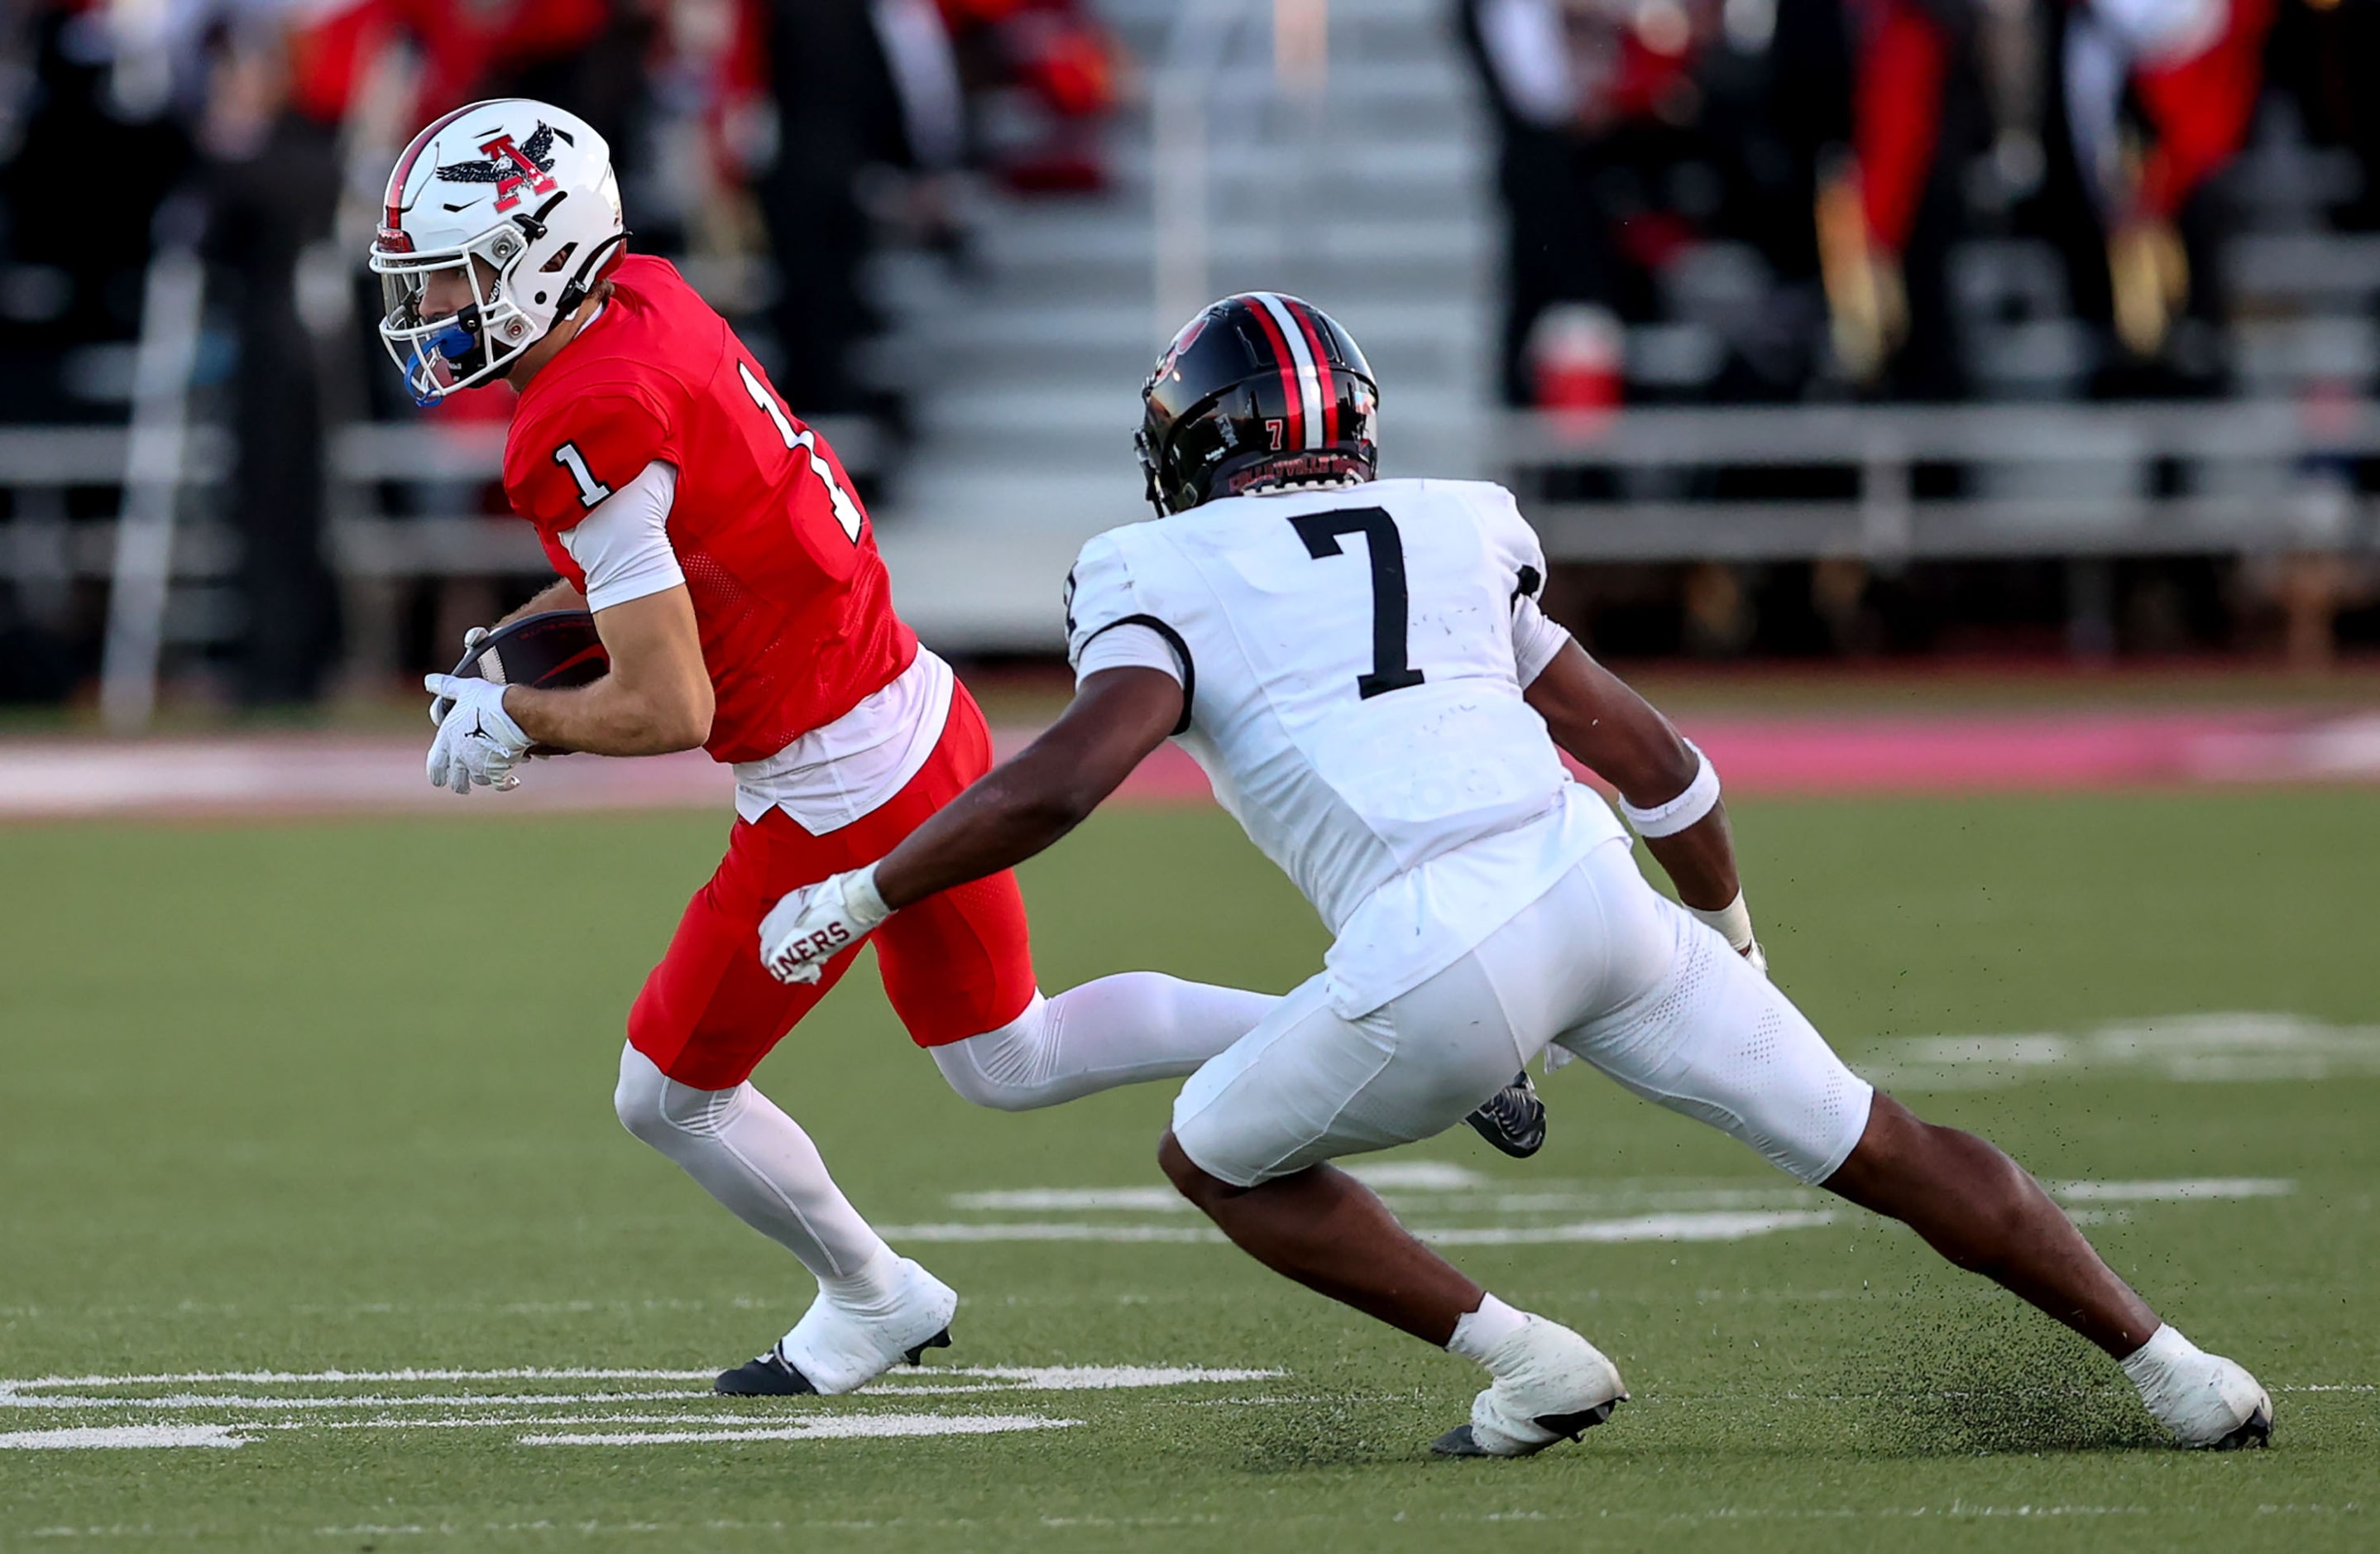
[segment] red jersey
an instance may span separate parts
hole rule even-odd
[[[708,750],[720,762],[759,761],[842,715],[897,677],[916,658],[917,637],[893,613],[888,578],[863,507],[827,443],[789,414],[757,363],[726,324],[664,260],[630,255],[612,273],[613,292],[599,316],[533,378],[520,398],[507,442],[504,480],[512,506],[533,524],[556,571],[584,591],[585,577],[558,538],[655,460],[677,470],[668,535],[686,577],[717,704]]]

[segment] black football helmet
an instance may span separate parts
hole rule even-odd
[[[1376,475],[1377,385],[1363,354],[1349,334],[1325,312],[1300,299],[1276,293],[1252,292],[1228,297],[1207,307],[1177,334],[1143,387],[1144,420],[1135,439],[1149,501],[1162,517],[1217,498],[1266,489],[1353,485]]]

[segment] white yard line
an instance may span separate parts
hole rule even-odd
[[[1493,1245],[1732,1241],[1782,1231],[1818,1228],[1835,1221],[1828,1210],[1785,1210],[1766,1212],[1723,1211],[1649,1214],[1545,1226],[1414,1227],[1414,1233],[1427,1243],[1444,1245]],[[1221,1232],[1208,1228],[1038,1220],[1006,1222],[952,1222],[881,1227],[887,1240],[901,1243],[1025,1243],[1199,1244],[1222,1242]]]
[[[2181,1201],[2283,1196],[2295,1192],[2294,1180],[2269,1178],[2200,1178],[2131,1181],[2075,1181],[2054,1185],[2051,1190],[2058,1196],[2073,1201],[2100,1202]]]
[[[508,1367],[490,1369],[419,1368],[366,1371],[330,1369],[299,1372],[267,1370],[61,1376],[0,1380],[0,1393],[27,1390],[104,1386],[137,1386],[222,1383],[312,1385],[316,1384],[502,1380],[710,1380],[716,1373],[710,1370],[565,1367]]]
[[[1070,1391],[1157,1388],[1279,1378],[1289,1373],[1279,1368],[1232,1368],[1133,1366],[1047,1366],[1039,1367],[929,1367],[916,1374],[930,1379],[914,1382],[906,1378],[861,1389],[861,1394],[898,1394],[957,1390],[941,1386],[938,1378],[961,1376],[1012,1382],[1021,1390]]]
[[[1220,1244],[1225,1239],[1219,1231],[1201,1226],[1110,1225],[1066,1221],[1020,1221],[1016,1222],[948,1222],[878,1227],[885,1239],[894,1244],[932,1243],[1099,1242],[1135,1244]]]
[[[1765,1212],[1715,1212],[1658,1214],[1548,1226],[1416,1229],[1415,1235],[1432,1244],[1466,1246],[1563,1244],[1614,1244],[1642,1242],[1715,1242],[1734,1241],[1782,1231],[1820,1228],[1833,1223],[1837,1216],[1828,1209]]]
[[[639,1432],[598,1432],[521,1436],[517,1443],[526,1446],[641,1446],[753,1441],[872,1439],[975,1435],[1073,1427],[1083,1421],[1015,1414],[969,1415],[917,1414],[832,1415],[776,1427]]]
[[[0,1382],[0,1405],[25,1410],[151,1411],[219,1416],[212,1420],[70,1427],[0,1433],[0,1450],[237,1448],[266,1431],[566,1428],[519,1438],[524,1444],[632,1446],[699,1442],[862,1439],[962,1435],[1069,1427],[1079,1421],[1023,1414],[942,1414],[852,1409],[841,1399],[786,1399],[772,1412],[711,1412],[727,1404],[705,1389],[401,1393],[383,1390],[393,1381],[517,1380],[528,1378],[570,1382],[618,1378],[680,1377],[709,1381],[710,1372],[507,1367],[486,1370],[298,1371],[206,1372],[27,1378]],[[862,1389],[854,1400],[1164,1389],[1277,1379],[1287,1374],[1278,1368],[1138,1366],[940,1367]],[[328,1396],[196,1391],[209,1383],[249,1388],[268,1384],[335,1390]],[[163,1396],[125,1395],[125,1388],[180,1387]],[[655,1402],[682,1405],[670,1412],[650,1411]],[[363,1410],[369,1418],[323,1417]],[[647,1403],[648,1410],[622,1412],[620,1404]]]
[[[665,1379],[706,1383],[703,1390],[425,1396],[403,1394],[389,1402],[547,1402],[562,1400],[626,1402],[707,1396],[715,1370],[506,1367],[488,1369],[448,1369],[196,1372],[0,1379],[0,1406],[32,1403],[22,1392],[165,1385],[242,1384],[335,1385],[356,1383],[553,1380]],[[1278,1370],[1157,1366],[935,1366],[923,1373],[941,1380],[980,1380],[1054,1390],[1168,1386],[1269,1378],[1285,1374]],[[120,1400],[173,1405],[177,1401],[228,1401],[212,1394],[181,1394],[179,1399]],[[261,1398],[246,1401],[263,1407],[287,1402],[326,1401]],[[351,1406],[372,1406],[380,1398],[348,1398]]]
[[[241,1427],[214,1424],[152,1424],[143,1425],[80,1427],[37,1431],[0,1433],[0,1451],[109,1449],[236,1448],[247,1445],[250,1437],[239,1433]]]
[[[360,1408],[550,1406],[565,1402],[592,1405],[702,1399],[712,1395],[707,1388],[702,1390],[644,1390],[562,1394],[541,1393],[490,1394],[453,1393],[429,1394],[372,1394],[324,1397],[287,1397],[185,1392],[152,1397],[119,1397],[74,1394],[0,1395],[0,1407],[24,1410],[132,1409],[176,1411],[228,1409],[268,1413],[329,1411]]]
[[[2125,1020],[2078,1031],[1908,1038],[1876,1045],[1853,1064],[1876,1083],[1895,1088],[1945,1090],[1998,1087],[2088,1070],[2147,1074],[2183,1083],[2313,1082],[2338,1076],[2380,1076],[2380,1024],[2338,1025],[2290,1013],[2214,1012]]]

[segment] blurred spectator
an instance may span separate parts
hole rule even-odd
[[[1493,104],[1499,135],[1499,183],[1507,212],[1504,387],[1512,403],[1534,403],[1544,385],[1578,382],[1580,354],[1597,337],[1609,340],[1614,321],[1638,322],[1655,315],[1654,276],[1689,242],[1722,196],[1690,174],[1687,201],[1674,200],[1677,172],[1695,163],[1695,129],[1704,103],[1692,67],[1718,27],[1718,12],[1701,0],[1598,4],[1548,0],[1463,0],[1462,27]],[[1536,326],[1554,304],[1566,304],[1541,334]]]
[[[2358,231],[2380,230],[2380,94],[2372,90],[2372,65],[2380,59],[2380,5],[2360,0],[2281,0],[2267,56],[2272,86],[2287,91],[2299,109],[2313,145],[2343,149],[2355,160],[2360,176],[2355,192],[2340,204],[2336,216],[2341,227]]]
[[[236,451],[227,517],[242,539],[238,584],[246,624],[239,644],[238,684],[241,698],[252,706],[307,701],[320,695],[338,649],[337,589],[326,554],[323,382],[317,345],[299,311],[297,282],[301,254],[330,237],[340,188],[335,125],[316,118],[293,104],[285,8],[252,3],[217,17],[198,131],[207,224],[203,252],[237,341],[231,418]]]
[[[94,348],[128,342],[136,335],[152,222],[167,193],[183,182],[191,156],[164,37],[125,38],[100,0],[54,0],[5,12],[25,70],[14,107],[10,153],[0,161],[0,264],[6,264],[0,311],[7,325],[0,354],[0,419],[17,422],[122,417],[129,370],[110,370]],[[94,198],[94,169],[103,169],[105,198]]]
[[[2215,197],[2208,181],[2244,144],[2263,82],[2263,47],[2275,13],[2274,0],[2084,0],[2069,13],[2063,50],[2063,86],[2072,155],[2103,234],[2114,336],[2131,357],[2149,361],[2164,354],[2178,315],[2192,315],[2206,337],[2221,321],[2212,221],[2186,222],[2192,202]],[[2210,381],[2219,369],[2218,352],[2203,341],[2177,363],[2185,376]]]
[[[768,0],[766,46],[777,125],[775,155],[756,186],[779,270],[780,296],[773,316],[782,356],[775,378],[789,405],[800,415],[866,412],[897,426],[901,414],[896,397],[859,374],[858,348],[885,324],[861,283],[875,233],[865,198],[871,172],[887,168],[930,180],[953,171],[964,150],[964,112],[948,39],[929,0]]]
[[[1108,173],[1098,136],[1099,127],[1118,103],[1122,48],[1082,0],[941,0],[971,95],[978,104],[978,131],[990,169],[1010,188],[1023,193],[1089,193],[1106,187]]]
[[[1815,311],[1816,259],[1808,220],[1816,142],[1840,140],[1841,67],[1828,76],[1828,42],[1840,35],[1832,0],[1465,0],[1462,30],[1486,85],[1498,127],[1498,177],[1507,220],[1502,390],[1510,403],[1585,406],[1615,398],[1616,375],[1625,367],[1636,398],[1771,398],[1799,394],[1811,373],[1809,333],[1800,321]]]

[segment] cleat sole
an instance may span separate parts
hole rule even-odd
[[[1630,1400],[1624,1393],[1609,1402],[1574,1414],[1539,1415],[1532,1421],[1536,1427],[1553,1433],[1550,1439],[1511,1456],[1523,1457],[1534,1455],[1562,1439],[1577,1440],[1588,1430],[1608,1421],[1620,1403]],[[1449,1430],[1431,1443],[1432,1454],[1452,1458],[1476,1458],[1503,1457],[1504,1453],[1490,1451],[1480,1445],[1471,1425],[1466,1424]]]
[[[2268,1411],[2261,1411],[2205,1450],[2225,1451],[2269,1448],[2272,1429],[2272,1416]]]
[[[1547,1114],[1543,1104],[1524,1069],[1510,1085],[1463,1119],[1483,1140],[1510,1158],[1526,1159],[1541,1150],[1547,1137]],[[1509,1099],[1517,1091],[1522,1099],[1508,1103]]]
[[[713,1392],[718,1395],[753,1397],[816,1395],[816,1389],[806,1376],[790,1366],[764,1365],[757,1361],[720,1374],[714,1380]]]
[[[1549,1431],[1557,1438],[1576,1441],[1589,1429],[1607,1422],[1620,1402],[1629,1401],[1624,1393],[1609,1402],[1573,1414],[1539,1415],[1532,1421],[1537,1427]]]
[[[952,1347],[951,1330],[947,1327],[905,1352],[905,1362],[912,1366],[921,1366],[923,1354],[929,1349]]]

